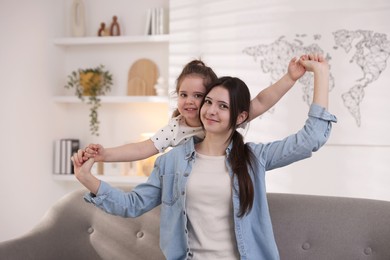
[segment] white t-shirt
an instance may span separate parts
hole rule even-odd
[[[200,137],[198,138],[204,139],[205,135],[203,130],[201,126],[199,127],[191,127],[187,125],[183,116],[181,115],[176,117],[169,120],[168,125],[162,128],[158,131],[155,134],[151,139],[159,152],[163,152],[169,147],[174,147],[187,141],[190,137],[195,136]]]
[[[186,207],[188,222],[188,232],[190,250],[193,254],[192,260],[199,259],[203,260],[212,259],[235,260],[239,259],[239,255],[234,230],[234,222],[232,196],[232,182],[227,169],[225,161],[225,156],[209,156],[196,153],[196,157],[194,165],[186,186]]]

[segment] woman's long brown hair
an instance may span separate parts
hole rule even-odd
[[[245,112],[249,113],[251,99],[249,90],[246,84],[240,79],[232,77],[224,77],[220,78],[212,84],[206,94],[213,88],[219,86],[228,90],[230,102],[230,128],[233,129],[232,133],[228,141],[232,141],[232,147],[228,158],[233,172],[233,176],[236,176],[238,180],[240,207],[239,217],[243,217],[245,214],[249,213],[252,208],[254,199],[254,191],[253,182],[249,172],[249,168],[253,169],[253,162],[256,158],[250,149],[248,145],[244,143],[243,137],[240,133],[236,131],[237,127],[237,119],[240,113]],[[243,121],[247,121],[248,117]]]

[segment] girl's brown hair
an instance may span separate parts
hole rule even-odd
[[[186,77],[190,75],[194,75],[199,76],[203,78],[203,84],[206,88],[206,92],[208,92],[208,89],[212,82],[216,81],[218,79],[215,73],[210,67],[206,66],[204,62],[199,59],[195,59],[195,60],[190,61],[183,69],[176,81],[176,85],[175,94],[179,93],[181,84]],[[173,112],[172,117],[176,117],[180,114],[178,110],[179,109],[177,109]]]

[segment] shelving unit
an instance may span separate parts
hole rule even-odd
[[[169,99],[167,96],[100,96],[101,102],[102,104],[116,103],[120,104],[121,103],[125,104],[126,103],[168,103]],[[82,102],[78,97],[74,96],[55,96],[54,98],[53,96],[53,101],[59,103],[80,103]]]
[[[54,45],[65,47],[69,46],[90,45],[95,45],[118,44],[124,44],[147,43],[160,43],[169,42],[169,35],[142,35],[138,36],[127,36],[105,37],[74,37],[58,38],[54,39]]]
[[[137,185],[137,184],[145,182],[148,178],[145,176],[120,176],[100,175],[96,175],[100,180],[113,184],[122,184]],[[76,182],[77,182],[76,176],[72,175],[63,175],[53,174],[53,179],[57,181]]]
[[[87,116],[85,106],[79,106],[82,102],[78,97],[63,89],[66,74],[78,68],[88,67],[103,64],[108,68],[115,78],[114,85],[109,96],[100,96],[102,106],[98,116],[105,116],[106,124],[102,128],[106,130],[105,135],[100,135],[97,142],[104,144],[122,144],[129,141],[138,140],[142,134],[156,130],[168,122],[164,120],[165,115],[168,120],[169,96],[127,96],[127,78],[129,67],[136,61],[143,58],[153,60],[159,68],[159,73],[164,79],[168,79],[169,45],[170,38],[169,34],[151,35],[141,35],[144,31],[145,19],[141,14],[149,8],[157,7],[163,7],[168,10],[168,0],[153,1],[149,0],[140,2],[134,1],[125,1],[118,3],[115,8],[111,8],[112,3],[104,2],[97,4],[93,1],[88,1],[90,16],[86,23],[88,28],[95,28],[103,21],[110,19],[115,14],[121,18],[122,36],[107,36],[99,37],[87,30],[88,37],[62,37],[54,38],[52,42],[57,48],[58,58],[56,72],[59,79],[52,99],[54,103],[58,104],[57,114],[55,116],[62,136],[80,136],[80,141],[89,144],[90,140],[88,124],[80,120],[81,116]],[[98,175],[98,179],[117,184],[136,184],[146,181],[147,177],[139,176],[122,176],[113,172],[112,175]],[[74,175],[58,175],[52,174],[54,181],[77,181]],[[65,30],[62,35],[71,35],[69,30]],[[137,9],[131,8],[132,5],[137,5]],[[130,9],[124,13],[120,11]],[[87,96],[84,101],[89,101]]]

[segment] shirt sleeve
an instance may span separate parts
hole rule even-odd
[[[114,187],[103,181],[101,181],[97,194],[88,193],[84,195],[84,200],[87,202],[92,204],[110,214],[125,217],[137,217],[161,204],[161,184],[158,172],[158,169],[155,168],[146,182],[138,185],[129,192],[124,191]]]
[[[305,123],[304,127],[295,134],[289,136],[282,140],[268,143],[264,145],[255,147],[256,155],[260,155],[260,162],[264,165],[266,170],[270,170],[276,168],[281,167],[306,158],[311,157],[312,153],[316,151],[325,144],[328,139],[329,138],[332,126],[332,122],[337,122],[337,118],[331,114],[324,108],[316,104],[312,104],[308,114],[308,118]]]
[[[180,116],[171,119],[168,125],[162,128],[154,134],[151,139],[155,146],[157,150],[161,153],[165,151],[169,147],[174,147],[178,145],[182,144],[188,141],[192,136],[196,136],[200,138],[204,139],[204,132],[201,126],[197,127],[193,127],[187,126],[184,122],[183,124],[184,118]]]
[[[164,152],[167,148],[172,146],[172,144],[174,133],[174,125],[173,125],[170,123],[156,132],[151,138],[151,139],[154,144],[156,148],[160,153]]]

